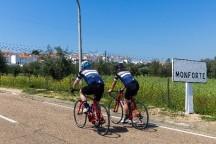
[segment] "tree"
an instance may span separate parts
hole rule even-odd
[[[25,64],[23,67],[23,72],[24,74],[29,76],[34,75],[35,76],[42,75],[41,64],[40,62],[30,62],[32,63]]]
[[[59,47],[56,47],[54,48],[56,52],[56,55],[60,57],[62,57],[66,54],[65,53],[62,49],[62,48],[58,46]]]
[[[39,54],[43,51],[39,50],[32,50],[32,53],[30,54],[37,55],[41,55]]]
[[[49,58],[53,53],[53,50],[51,46],[49,44],[47,47],[46,53]]]
[[[5,59],[2,52],[0,50],[0,73],[5,73],[7,70],[6,60]]]
[[[137,65],[133,64],[129,65],[129,71],[134,75],[140,75],[140,73]]]
[[[145,66],[141,68],[139,68],[140,74],[144,75],[142,76],[149,75],[149,67]]]
[[[209,62],[209,77],[214,78],[216,78],[216,60],[211,60],[213,61]]]
[[[161,65],[159,61],[155,60],[153,61],[152,61],[149,67],[150,74],[154,75],[155,76],[159,76],[160,75]]]
[[[98,72],[102,75],[110,75],[114,74],[114,70],[115,72],[114,67],[114,63],[109,62],[105,62],[102,60],[98,61],[100,62],[94,62],[93,64],[93,68],[98,70]]]
[[[12,74],[13,74],[14,77],[18,76],[18,74],[22,72],[22,70],[20,66],[18,65],[9,65],[8,68],[8,72]]]
[[[48,74],[52,76],[53,79],[60,80],[67,76],[71,73],[72,66],[71,62],[65,59],[65,57],[61,57],[63,58],[53,58],[47,61],[49,61],[49,62],[45,64],[49,64],[44,67],[46,67],[45,70],[48,70]]]
[[[46,58],[44,60],[41,65],[43,67],[41,68],[42,74],[43,76],[47,76],[50,75],[53,79],[60,80],[69,75],[70,74],[71,74],[73,68],[74,68],[71,61],[67,59],[66,60],[65,53],[67,53],[60,48],[62,47],[57,47],[55,48],[56,52],[56,55],[51,55],[53,51],[54,50],[50,49],[46,52],[48,53]]]
[[[172,75],[172,67],[171,60],[169,59],[167,59],[165,63],[162,65],[160,73],[160,76],[169,77]]]
[[[213,59],[207,59],[201,60],[207,63],[207,73],[209,78],[216,78],[216,57]]]

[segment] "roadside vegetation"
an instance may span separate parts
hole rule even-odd
[[[73,101],[74,97],[68,92],[71,85],[71,81],[73,81],[78,70],[78,65],[74,64],[66,58],[66,52],[57,46],[54,50],[50,49],[43,53],[36,50],[31,52],[40,56],[42,60],[27,64],[21,67],[18,65],[6,65],[5,61],[1,52],[0,53],[0,87],[22,88],[24,91],[32,94],[36,94],[47,97],[52,97],[60,99],[69,100]],[[184,111],[184,83],[171,82],[171,62],[168,58],[163,64],[156,60],[145,64],[127,64],[127,68],[135,75],[140,84],[140,89],[137,100],[148,105],[148,106],[161,107],[174,111]],[[194,98],[194,107],[195,113],[202,114],[204,119],[209,120],[216,120],[216,59],[212,60],[206,59],[208,70],[208,75],[209,81],[205,84],[193,84]],[[101,59],[97,62],[93,62],[93,67],[97,69],[102,76],[106,83],[105,87],[107,91],[110,86],[113,79],[114,65],[117,63],[109,62],[105,62]],[[103,100],[106,102],[109,98],[106,92]],[[122,86],[118,83],[117,89]]]

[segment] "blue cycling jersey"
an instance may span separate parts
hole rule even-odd
[[[83,70],[79,72],[77,77],[78,79],[82,79],[83,78],[86,82],[88,85],[103,84],[104,84],[104,83],[98,72],[95,70],[85,69],[87,70]]]
[[[115,77],[115,80],[119,80],[117,79],[119,78],[125,86],[126,88],[128,85],[129,84],[134,81],[135,81],[134,77],[132,75],[129,71],[120,71],[122,72],[118,72]]]

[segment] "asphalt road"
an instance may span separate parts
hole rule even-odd
[[[208,135],[204,135],[180,129],[172,128],[165,126],[156,124],[151,121],[151,126],[147,129],[142,131],[134,129],[129,125],[111,125],[110,133],[106,136],[101,136],[96,133],[92,127],[91,129],[91,124],[89,124],[83,129],[76,127],[73,118],[73,112],[72,107],[70,103],[57,103],[53,101],[46,99],[33,99],[30,97],[24,97],[23,94],[0,90],[0,144],[87,144],[91,143],[98,144],[108,144],[112,143],[113,144],[117,143],[126,144],[186,144],[190,143],[195,144],[216,144],[216,136]]]

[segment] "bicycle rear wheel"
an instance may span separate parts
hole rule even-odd
[[[135,113],[136,116],[133,116],[132,121],[132,126],[136,128],[137,129],[143,129],[147,128],[149,119],[149,116],[147,108],[143,103],[142,105],[138,106],[138,112],[137,116]]]
[[[109,106],[110,116],[111,122],[115,124],[119,124],[123,118],[123,105],[119,102],[114,99],[112,99]]]
[[[109,130],[110,124],[110,118],[107,108],[103,105],[100,104],[101,114],[99,118],[97,118],[98,120],[95,124],[95,126],[97,130],[97,132],[98,134],[103,136],[107,134]]]
[[[76,101],[76,102],[74,106],[74,119],[76,124],[79,128],[83,128],[85,126],[87,118],[87,114],[86,114],[83,112],[84,106],[82,101],[80,100]]]

